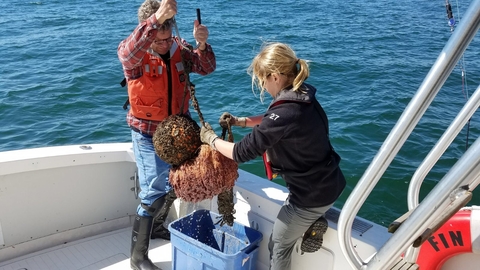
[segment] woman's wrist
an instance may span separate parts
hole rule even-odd
[[[246,117],[237,117],[235,120],[235,124],[238,126],[242,127],[242,128],[246,127]]]
[[[215,146],[215,142],[219,137],[218,136],[216,137],[212,140],[210,144],[211,148],[215,150],[216,152],[217,150],[217,148]]]

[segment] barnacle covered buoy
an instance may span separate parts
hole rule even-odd
[[[200,138],[200,128],[196,122],[188,115],[170,115],[159,124],[153,136],[153,142],[156,153],[162,160],[171,165],[175,166],[179,166],[187,160],[194,158],[198,152],[198,148],[202,145]]]

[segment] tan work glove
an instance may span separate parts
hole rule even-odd
[[[215,150],[216,150],[216,148],[214,144],[214,142],[218,137],[213,130],[209,123],[205,122],[205,125],[201,127],[200,136],[202,142],[209,145]]]
[[[238,126],[245,127],[246,125],[246,117],[236,117],[227,112],[225,112],[220,116],[219,121],[219,123],[222,128],[228,128],[228,124],[230,124],[230,126]]]

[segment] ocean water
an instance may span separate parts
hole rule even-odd
[[[193,43],[192,31],[197,7],[202,11],[202,23],[209,27],[209,40],[217,56],[217,71],[207,76],[192,75],[201,109],[206,120],[219,132],[217,119],[224,110],[240,116],[262,114],[268,106],[269,97],[262,103],[258,95],[253,92],[246,69],[264,41],[280,41],[292,45],[299,58],[310,60],[311,75],[308,81],[319,89],[317,97],[329,116],[332,143],[343,159],[341,165],[349,184],[335,206],[341,207],[357,182],[361,177],[421,83],[451,34],[446,18],[445,1],[378,0],[327,1],[309,0],[230,1],[226,0],[194,1],[178,1],[179,10],[176,17],[180,36]],[[14,0],[0,2],[0,118],[0,151],[48,146],[131,141],[122,106],[127,97],[126,90],[119,85],[123,75],[116,53],[117,44],[129,34],[137,24],[136,12],[142,1],[48,0],[41,1]],[[360,211],[361,216],[386,226],[407,210],[406,194],[411,176],[454,117],[480,82],[480,43],[476,37],[428,110]],[[437,183],[480,133],[480,117],[477,113],[427,177],[422,189],[421,198]],[[239,167],[264,177],[262,161],[257,159]],[[454,17],[459,21],[469,5],[467,0],[452,2]],[[236,141],[247,133],[248,129],[234,129]],[[475,192],[471,204],[480,204],[479,193]],[[467,72],[466,81],[462,81],[462,68]]]

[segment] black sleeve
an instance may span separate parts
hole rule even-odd
[[[262,155],[267,150],[277,143],[284,135],[286,129],[296,116],[295,111],[288,108],[289,104],[283,104],[276,106],[267,111],[259,125],[254,127],[251,133],[247,134],[242,140],[235,144],[233,151],[233,159],[238,163],[244,163]]]

